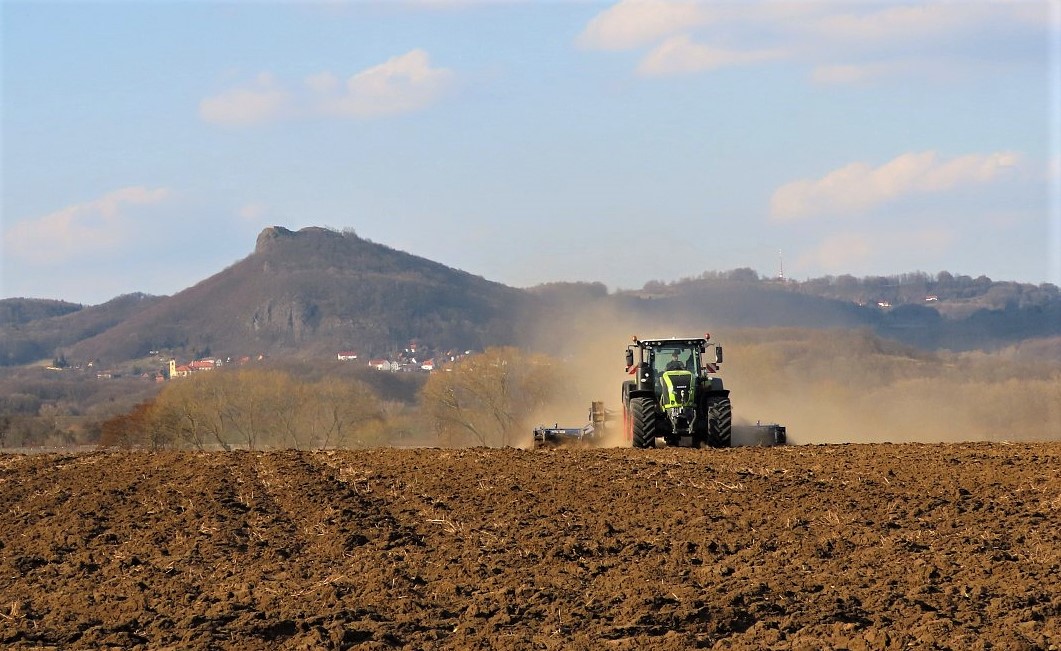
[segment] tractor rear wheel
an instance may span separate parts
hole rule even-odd
[[[732,447],[732,409],[730,399],[726,397],[709,400],[707,408],[708,424],[708,445],[715,448]]]
[[[659,414],[654,401],[650,398],[644,397],[630,398],[629,407],[632,424],[632,442],[634,448],[647,448],[654,447],[656,437],[662,435],[662,431],[659,425],[660,421]]]

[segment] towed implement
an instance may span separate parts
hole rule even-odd
[[[736,445],[770,447],[775,446],[782,446],[787,444],[787,434],[786,427],[778,424],[762,424],[758,422],[754,425],[733,425],[732,444]]]
[[[540,425],[534,429],[534,447],[543,447],[571,446],[582,447],[591,445],[604,435],[609,414],[604,407],[603,402],[593,401],[590,406],[588,417],[588,423],[580,427],[560,427],[558,423],[551,427]]]

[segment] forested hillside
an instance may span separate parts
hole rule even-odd
[[[82,305],[59,300],[23,298],[6,298],[0,300],[0,327],[15,326],[52,317],[64,315],[81,309]]]
[[[143,294],[130,294],[117,297],[101,305],[88,307],[56,301],[42,301],[30,299],[6,299],[0,302],[0,366],[12,366],[66,358],[66,352],[83,340],[99,335],[127,321],[143,310],[164,299]],[[93,361],[90,356],[84,362]]]
[[[1027,339],[1061,336],[1061,291],[1051,283],[1034,285],[940,272],[933,276],[921,272],[859,279],[846,275],[798,281],[764,278],[748,268],[724,272],[706,272],[699,277],[669,283],[649,282],[640,290],[622,293],[626,300],[647,309],[687,313],[701,311],[716,323],[733,326],[868,327],[881,335],[928,349],[968,350],[1005,347]],[[643,307],[646,302],[665,302],[666,310]]]
[[[698,277],[669,282],[651,281],[638,290],[609,291],[602,283],[555,283],[523,290],[509,287],[360,238],[353,232],[310,227],[294,232],[279,226],[262,231],[250,256],[172,297],[155,297],[133,294],[87,308],[54,300],[8,299],[0,302],[0,366],[20,365],[63,357],[75,365],[97,360],[105,366],[141,359],[156,350],[186,359],[201,355],[326,357],[345,349],[367,357],[393,354],[415,339],[439,351],[528,343],[543,324],[561,323],[591,310],[605,309],[666,327],[684,323],[727,327],[869,328],[881,335],[928,349],[966,350],[1005,347],[1026,339],[1061,336],[1061,295],[1054,284],[1033,285],[940,272],[934,275],[920,272],[860,279],[845,275],[800,281],[765,278],[752,270],[706,271]]]

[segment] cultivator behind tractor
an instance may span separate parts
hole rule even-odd
[[[610,415],[604,407],[603,402],[593,401],[590,406],[588,417],[588,423],[580,427],[570,428],[563,428],[556,424],[551,428],[541,424],[534,429],[534,447],[548,447],[567,446],[584,447],[589,446],[603,437]]]
[[[758,446],[763,447],[782,446],[787,444],[787,434],[786,427],[778,424],[762,424],[758,422],[754,425],[734,425],[732,435],[732,446]]]

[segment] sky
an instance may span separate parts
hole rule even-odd
[[[485,2],[445,0],[394,2],[0,1],[2,52],[0,298],[33,296],[94,305],[126,293],[174,294],[250,255],[257,235],[265,226],[350,228],[364,238],[519,288],[557,281],[603,282],[613,291],[738,268],[801,279],[844,274],[865,276],[938,271],[1061,286],[1061,0],[971,2],[755,1]]]

